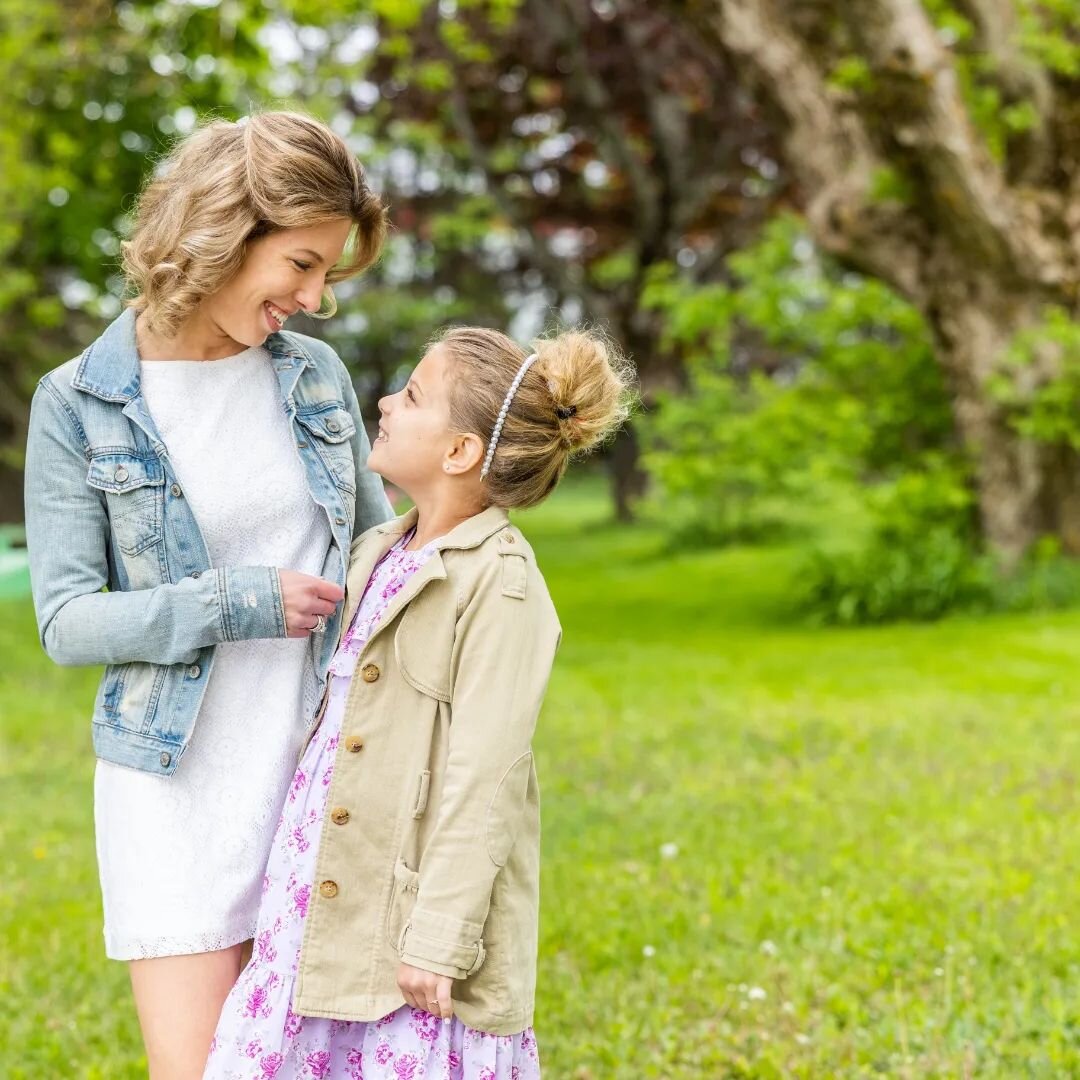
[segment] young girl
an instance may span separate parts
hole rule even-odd
[[[367,531],[352,546],[344,626],[318,726],[296,770],[266,871],[253,956],[225,1004],[205,1073],[206,1080],[321,1078],[328,1080],[531,1080],[540,1074],[532,1028],[538,912],[539,805],[530,742],[561,633],[557,617],[531,550],[506,511],[538,504],[556,487],[571,455],[600,443],[625,418],[629,369],[603,340],[579,331],[540,341],[529,356],[502,333],[481,329],[454,329],[429,348],[403,391],[380,401],[381,423],[367,466],[409,494],[416,508],[397,520]]]

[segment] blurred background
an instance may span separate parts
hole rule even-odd
[[[430,334],[451,321],[500,326],[519,339],[582,321],[605,328],[636,361],[642,401],[630,425],[604,453],[581,465],[547,506],[525,515],[567,632],[538,739],[547,828],[537,1032],[551,1078],[1080,1076],[1080,947],[1069,923],[1077,902],[1080,562],[1080,0],[404,0],[118,3],[0,0],[0,791],[0,989],[11,1008],[0,1022],[0,1076],[136,1077],[145,1071],[123,969],[103,960],[92,838],[89,715],[97,673],[51,668],[36,643],[21,537],[21,474],[29,401],[39,376],[82,350],[122,308],[118,257],[136,192],[172,143],[210,115],[237,119],[260,107],[301,107],[329,122],[351,145],[390,206],[394,232],[376,269],[338,288],[338,316],[289,326],[330,339],[352,371],[365,415],[418,359]]]

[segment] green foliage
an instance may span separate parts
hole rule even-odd
[[[990,390],[1005,411],[1010,423],[1017,432],[1036,441],[1052,444],[1065,444],[1080,450],[1080,324],[1062,307],[1048,306],[1039,323],[1021,332],[1005,352],[990,383]]]
[[[684,393],[666,395],[644,425],[645,463],[659,486],[665,503],[676,502],[690,534],[707,541],[754,537],[812,524],[824,504],[916,461],[925,450],[944,446],[952,435],[948,399],[923,323],[915,310],[878,282],[841,272],[814,254],[796,217],[782,217],[772,222],[756,245],[728,260],[733,285],[696,286],[682,279],[670,267],[654,273],[644,297],[646,306],[662,313],[666,328],[665,344],[685,353],[689,384]]]
[[[830,84],[840,89],[862,91],[868,90],[873,85],[873,76],[868,63],[861,57],[850,55],[841,58],[834,64],[829,79]]]
[[[139,2],[76,4],[0,0],[0,116],[0,315],[4,330],[0,351],[0,461],[14,470],[22,460],[28,398],[39,375],[74,355],[120,307],[119,247],[129,225],[127,214],[144,177],[172,136],[185,132],[205,113],[238,116],[256,99],[269,69],[265,53],[255,38],[264,21],[263,6],[238,0],[217,6]]]
[[[989,565],[974,555],[973,500],[967,476],[951,463],[929,456],[923,469],[910,471],[868,492],[866,512],[870,520],[838,546],[812,547],[800,576],[803,606],[823,621],[846,624],[887,622],[899,619],[934,619],[955,608],[989,602],[991,583]]]
[[[871,178],[870,195],[875,202],[899,202],[905,204],[911,203],[914,198],[913,188],[909,180],[895,167],[888,166],[877,169]]]
[[[1075,32],[1080,23],[1080,2],[1076,0],[1017,0],[1019,30],[1018,39],[1021,46],[1028,55],[1054,72],[1071,79],[1080,78],[1080,41]]]
[[[993,604],[996,609],[1007,611],[1050,610],[1080,606],[1080,561],[1062,554],[1060,539],[1046,535],[1038,541],[1015,572],[995,579]]]

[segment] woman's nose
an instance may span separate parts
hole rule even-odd
[[[295,298],[300,307],[307,313],[318,311],[322,303],[323,287],[317,283],[313,282],[302,287],[296,291]]]

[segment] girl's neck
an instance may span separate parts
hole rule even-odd
[[[435,540],[446,535],[459,525],[481,511],[481,508],[465,506],[456,500],[452,503],[426,503],[417,501],[416,505],[418,516],[413,535],[406,547],[410,551],[418,550]]]

